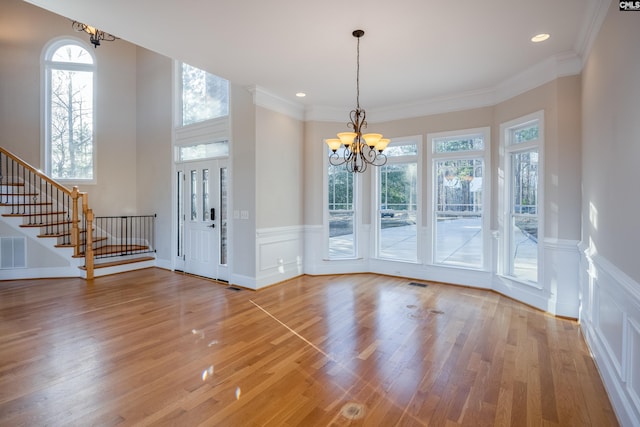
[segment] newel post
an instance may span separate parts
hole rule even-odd
[[[93,225],[94,215],[92,209],[87,209],[85,216],[87,224],[86,229],[86,242],[85,257],[86,279],[90,280],[94,278],[94,259],[92,239],[93,229]]]
[[[71,244],[74,250],[74,256],[76,257],[80,255],[80,240],[79,221],[79,217],[78,198],[80,197],[80,193],[77,186],[74,186],[71,193],[72,200],[72,219],[71,240]]]

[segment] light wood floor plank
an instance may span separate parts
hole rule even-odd
[[[0,426],[377,426],[617,426],[617,422],[598,373],[576,322],[555,318],[492,292],[427,282],[427,288],[411,286],[406,279],[367,274],[315,277],[305,276],[259,291],[230,291],[225,285],[195,277],[154,268],[98,278],[89,283],[80,279],[0,281]]]

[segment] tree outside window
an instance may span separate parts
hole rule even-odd
[[[184,126],[220,117],[228,116],[229,98],[229,85],[227,80],[187,64],[183,62],[182,67],[182,125]]]

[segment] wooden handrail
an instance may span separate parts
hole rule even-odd
[[[71,196],[72,195],[72,191],[58,183],[39,170],[32,166],[28,163],[20,158],[5,150],[4,148],[0,147],[0,152],[12,159],[22,166],[30,171],[35,175],[46,181],[55,187],[62,191]]]
[[[79,198],[82,212],[86,222],[86,237],[85,264],[87,271],[87,279],[93,278],[93,254],[91,240],[93,214],[88,205],[88,194],[85,192],[79,192],[77,185],[70,190],[49,177],[45,174],[17,156],[0,147],[0,153],[10,159],[21,167],[30,172],[34,177],[34,181],[38,178],[70,197],[73,201],[71,204],[71,243],[74,252],[74,256],[80,256],[81,252],[80,225],[80,217]],[[0,172],[2,165],[0,161]],[[0,182],[3,177],[0,175]],[[90,213],[91,219],[89,218]]]

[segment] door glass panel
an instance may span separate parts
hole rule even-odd
[[[355,257],[355,236],[354,219],[355,213],[354,206],[355,202],[354,191],[354,184],[355,174],[348,172],[346,168],[342,166],[336,166],[328,165],[328,209],[329,231],[329,258],[346,258]]]
[[[227,168],[225,167],[220,168],[220,212],[219,216],[220,220],[220,265],[227,265],[227,225],[228,203],[227,178]]]
[[[211,219],[210,216],[209,191],[209,169],[202,169],[202,204],[203,210],[202,215],[203,221],[207,221]]]
[[[417,212],[417,166],[416,162],[406,163],[387,164],[379,169],[380,176],[379,199],[381,204],[379,214],[380,228],[379,226],[378,256],[382,258],[409,261],[417,261],[417,230],[416,226]]]
[[[192,221],[197,220],[197,170],[190,170],[190,203],[191,213],[190,217]]]
[[[512,223],[510,240],[512,260],[511,267],[511,274],[516,277],[537,283],[538,251],[538,211],[537,207],[538,189],[538,151],[534,150],[520,153],[514,153],[511,157],[513,190],[511,207]]]
[[[483,192],[483,159],[465,159],[463,160],[448,160],[435,162],[436,185],[435,204],[436,234],[435,238],[434,263],[473,268],[481,268],[483,264],[482,200]]]
[[[183,189],[184,175],[183,171],[178,171],[177,174],[177,204],[176,202],[177,208],[177,256],[180,257],[183,255],[184,218],[183,195],[184,187]]]

